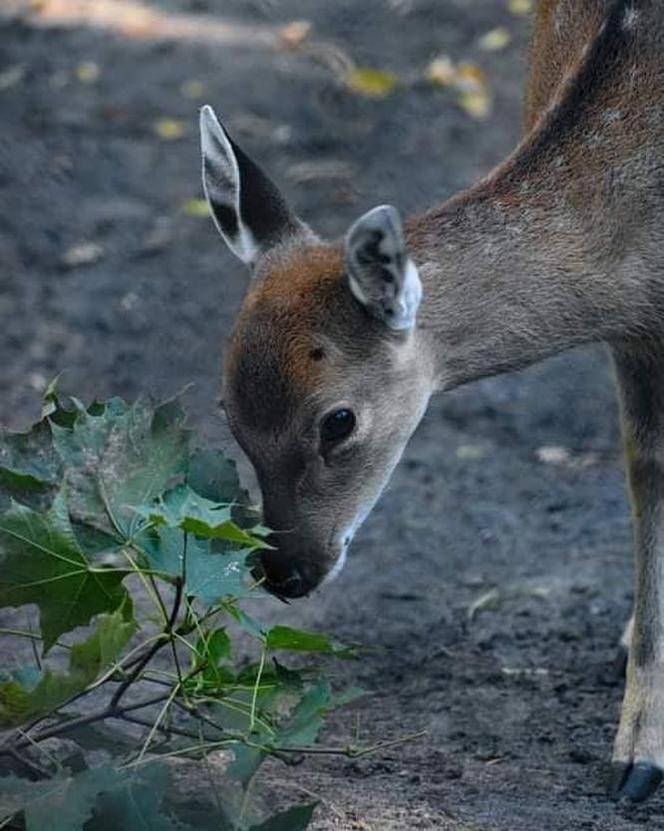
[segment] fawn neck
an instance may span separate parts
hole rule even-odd
[[[423,281],[424,297],[418,320],[420,340],[435,356],[439,388],[448,388],[477,378],[525,366],[577,344],[648,334],[661,325],[664,315],[664,258],[662,252],[663,177],[660,150],[664,132],[661,110],[647,106],[656,91],[646,69],[651,43],[627,24],[622,4],[617,4],[559,88],[557,95],[513,155],[473,188],[407,223],[408,240]]]

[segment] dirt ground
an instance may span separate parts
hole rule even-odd
[[[40,3],[4,0],[0,6],[0,422],[18,428],[37,414],[43,384],[64,369],[64,387],[82,396],[174,392],[189,383],[192,420],[211,440],[231,442],[216,405],[222,346],[247,283],[243,269],[227,253],[208,219],[188,214],[183,205],[200,196],[196,110],[203,102],[212,102],[243,146],[266,166],[303,216],[321,233],[339,236],[362,210],[391,201],[407,214],[468,185],[507,152],[518,137],[528,19],[508,13],[506,0],[222,0],[151,0],[152,15],[116,0],[44,0]],[[664,828],[662,795],[641,807],[612,803],[604,794],[604,775],[623,688],[613,669],[616,643],[629,612],[631,592],[630,528],[621,466],[617,414],[607,357],[599,346],[560,357],[519,374],[487,380],[434,400],[387,492],[359,534],[343,576],[307,601],[276,607],[282,620],[324,629],[370,648],[361,662],[345,664],[338,673],[376,692],[359,710],[362,740],[371,742],[425,729],[426,737],[366,759],[314,758],[295,772],[270,762],[264,779],[288,801],[306,800],[312,791],[322,799],[314,829],[500,829],[504,831]],[[455,96],[422,80],[423,68],[440,52],[484,67],[495,100],[490,118],[478,121],[456,106]],[[371,99],[346,90],[337,77],[342,57],[398,73],[401,84],[387,98]],[[298,18],[313,24],[305,45],[289,52],[276,30]],[[512,42],[499,52],[481,51],[478,38],[496,26],[508,26]],[[355,725],[355,716],[339,713],[324,740],[344,743]]]

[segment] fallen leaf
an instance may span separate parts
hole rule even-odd
[[[398,77],[393,72],[366,67],[355,67],[346,74],[345,80],[348,87],[354,91],[369,97],[381,98],[387,96],[395,87],[398,81]]]
[[[475,460],[483,458],[486,455],[487,451],[485,447],[478,445],[469,445],[460,445],[456,451],[456,457],[461,460]]]
[[[479,44],[480,48],[487,51],[497,51],[505,48],[511,42],[511,36],[509,31],[506,27],[500,26],[489,31],[479,39]]]
[[[508,0],[508,10],[513,14],[519,16],[527,15],[532,11],[533,5],[532,0]]]
[[[479,89],[472,91],[464,92],[459,96],[458,101],[459,106],[472,117],[481,120],[485,119],[491,114],[491,98],[486,90]]]
[[[191,198],[183,203],[182,209],[186,215],[194,217],[207,217],[210,215],[207,201],[205,199]]]
[[[472,621],[476,614],[478,612],[485,608],[494,609],[498,607],[500,599],[500,591],[495,587],[483,593],[472,602],[468,608],[467,613],[467,617],[469,621]]]
[[[511,676],[547,676],[550,671],[546,668],[541,668],[537,667],[531,668],[520,668],[502,667],[501,670],[504,675]]]
[[[99,243],[88,241],[83,241],[72,246],[65,251],[61,258],[61,264],[69,268],[74,268],[94,263],[101,259],[104,253],[104,249]]]
[[[485,119],[490,114],[492,101],[489,93],[486,73],[477,64],[470,62],[463,62],[458,65],[454,87],[460,91],[458,102],[460,107],[472,117],[478,119]]]
[[[92,84],[98,80],[100,73],[100,68],[94,61],[86,61],[79,64],[76,68],[76,77],[81,83]]]
[[[197,79],[191,79],[182,83],[180,87],[180,91],[183,96],[190,99],[198,99],[202,98],[206,90],[204,83]]]
[[[557,465],[567,464],[570,460],[570,453],[567,448],[560,446],[543,446],[536,449],[535,453],[536,459],[544,464]]]
[[[182,120],[164,117],[157,120],[154,124],[154,132],[163,140],[176,140],[181,138],[185,133],[185,125]]]
[[[20,83],[25,74],[25,66],[22,64],[18,64],[1,71],[0,72],[0,91],[6,90]]]
[[[462,62],[457,66],[456,73],[455,86],[462,91],[475,91],[486,88],[488,81],[487,76],[483,69],[475,63],[469,62]]]
[[[309,21],[297,20],[283,26],[278,30],[277,34],[279,45],[283,48],[290,50],[294,50],[300,47],[311,31],[312,25]]]
[[[454,84],[456,78],[457,72],[453,62],[446,54],[433,59],[425,71],[425,77],[432,83],[439,86],[450,86]]]

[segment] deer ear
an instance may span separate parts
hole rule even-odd
[[[414,328],[417,310],[422,296],[422,288],[417,268],[408,255],[401,221],[397,210],[389,205],[382,205],[366,213],[352,225],[345,239],[345,253],[346,267],[350,288],[354,296],[372,314],[394,330],[408,330]]]
[[[216,226],[232,252],[246,264],[253,265],[260,254],[287,237],[309,229],[292,213],[276,186],[261,170],[233,141],[218,120],[212,108],[206,105],[200,111],[201,146],[203,162],[203,187]]]

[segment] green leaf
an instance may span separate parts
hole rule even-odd
[[[270,818],[258,825],[252,825],[249,831],[303,831],[308,828],[312,819],[317,803],[306,805],[293,807]]]
[[[233,747],[234,758],[227,769],[227,774],[231,779],[240,783],[245,790],[247,789],[263,761],[267,758],[267,753],[258,748],[242,744],[239,744]]]
[[[332,693],[328,679],[321,673],[315,685],[308,688],[302,696],[288,719],[280,725],[279,731],[273,741],[275,747],[284,746],[306,746],[315,744],[322,725],[324,716],[329,712],[351,702],[366,694],[364,690],[357,687],[352,687],[338,695]]]
[[[188,594],[199,598],[204,602],[211,605],[228,596],[240,597],[246,590],[244,579],[248,572],[246,565],[247,549],[236,552],[222,552],[214,551],[209,540],[200,540],[190,535],[187,544],[186,567],[186,590]]]
[[[149,567],[166,575],[175,577],[183,575],[183,559],[185,540],[185,534],[179,529],[163,525],[156,527],[150,527],[139,533],[135,541],[145,555]]]
[[[61,771],[47,781],[33,782],[13,777],[0,778],[0,814],[11,815],[24,811],[26,831],[140,831],[193,831],[192,826],[182,823],[162,804],[169,785],[169,772],[164,764],[152,763],[131,769],[116,769],[110,764],[84,770],[74,775],[66,771]]]
[[[220,665],[223,660],[230,658],[231,652],[231,641],[225,629],[221,628],[207,632],[196,641],[191,670],[203,667],[192,679],[192,688],[200,692],[212,694],[234,684],[236,680],[235,673]]]
[[[61,474],[60,461],[53,448],[49,426],[46,421],[41,421],[33,426],[29,431],[23,433],[0,430],[0,508],[7,508],[11,498],[37,507],[46,495],[54,491]]]
[[[235,462],[227,458],[221,450],[208,448],[197,448],[191,456],[189,462],[186,480],[188,485],[202,497],[215,503],[241,503],[248,502],[247,492],[241,487]]]
[[[60,492],[48,513],[39,513],[15,503],[10,510],[0,516],[0,606],[19,606],[30,603],[38,604],[40,612],[40,621],[45,653],[49,650],[61,634],[88,623],[97,614],[118,608],[127,595],[121,583],[127,572],[93,567],[82,552],[75,537],[68,517],[64,494]]]
[[[275,741],[275,746],[301,746],[313,745],[316,741],[323,723],[323,715],[333,707],[333,699],[329,683],[325,677],[321,676],[316,685],[310,688],[304,693],[287,723],[281,728]]]
[[[99,416],[84,412],[72,427],[72,435],[58,434],[59,447],[68,470],[66,479],[70,493],[70,509],[75,520],[129,540],[134,536],[143,520],[135,508],[156,498],[177,478],[183,476],[187,469],[189,432],[183,427],[185,416],[178,400],[169,401],[154,408],[144,401],[139,401],[126,411],[107,405]]]
[[[131,601],[128,597],[121,607],[112,613],[100,615],[90,636],[82,642],[74,645],[69,652],[69,668],[67,673],[54,673],[49,667],[42,673],[15,672],[5,680],[0,679],[0,729],[22,724],[40,715],[49,713],[64,703],[73,695],[83,690],[99,676],[101,672],[115,662],[136,629]]]
[[[130,769],[130,775],[118,781],[115,787],[106,789],[99,799],[94,821],[86,825],[84,831],[193,831],[192,827],[176,819],[171,812],[163,807],[163,802],[170,785],[170,773],[165,764],[151,763]]]
[[[101,792],[115,788],[127,777],[127,773],[117,771],[109,764],[83,771],[75,776],[62,769],[50,780],[34,782],[14,777],[0,778],[0,815],[10,815],[24,811],[26,831],[82,831],[92,817],[95,805]]]
[[[68,419],[63,425],[62,420],[55,420],[51,415],[51,430],[53,446],[65,467],[70,468],[88,467],[100,457],[109,439],[109,435],[113,427],[128,411],[127,405],[119,399],[112,399],[102,404],[93,405],[87,409],[76,399],[72,399],[75,404],[75,417]]]
[[[231,520],[231,505],[216,503],[201,496],[188,485],[182,484],[165,493],[153,505],[136,507],[136,512],[145,518],[155,527],[164,524],[204,538],[217,539],[241,545],[246,548],[271,548],[264,541],[242,529]]]
[[[324,653],[346,657],[354,654],[353,648],[334,642],[327,634],[309,632],[282,625],[272,627],[267,633],[266,639],[267,647],[273,650],[285,650]]]
[[[133,604],[131,598],[127,596],[120,607],[110,614],[103,614],[98,616],[93,633],[83,642],[73,645],[70,651],[70,671],[83,673],[91,680],[95,679],[101,671],[115,662],[125,646],[136,630],[136,624],[133,612]]]
[[[200,660],[205,661],[215,666],[223,659],[230,657],[231,651],[231,641],[225,629],[219,628],[205,633],[203,637],[198,639],[195,646],[196,652]]]

